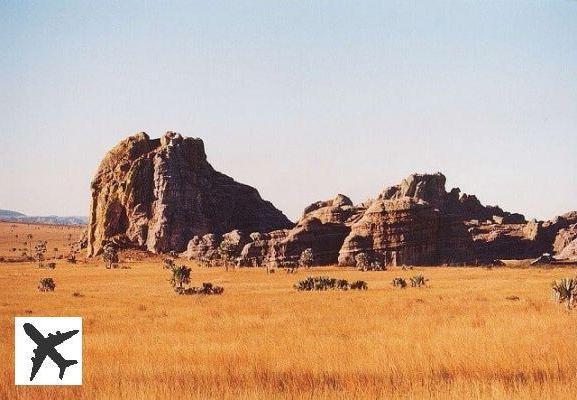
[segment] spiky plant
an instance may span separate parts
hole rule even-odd
[[[422,275],[418,275],[410,278],[411,286],[414,287],[420,287],[425,286],[428,279],[424,279],[426,278]]]
[[[339,290],[348,290],[350,286],[348,281],[344,279],[339,279],[338,281],[337,279],[336,288]]]
[[[56,286],[54,281],[53,278],[47,277],[45,278],[40,279],[38,287],[38,290],[43,292],[50,291],[54,291],[55,287]]]
[[[368,288],[368,286],[366,282],[361,280],[357,280],[357,281],[351,283],[350,285],[350,289],[353,290],[367,290]]]
[[[401,277],[397,277],[393,279],[392,284],[395,287],[403,289],[407,287],[407,283],[405,279]]]
[[[559,281],[560,282],[554,281],[552,285],[553,294],[556,300],[560,303],[565,303],[567,308],[570,309],[576,305],[577,301],[577,277],[575,278],[564,278]]]

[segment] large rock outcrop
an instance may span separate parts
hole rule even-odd
[[[413,174],[403,180],[400,184],[386,188],[370,206],[359,220],[352,225],[350,233],[339,252],[339,263],[345,265],[353,265],[356,254],[363,252],[374,258],[379,259],[386,265],[411,265],[465,262],[469,258],[472,247],[472,239],[465,227],[464,222],[466,217],[459,202],[459,189],[454,189],[448,193],[445,189],[446,177],[438,172],[437,174]]]
[[[534,221],[527,222],[522,214],[505,212],[497,206],[485,206],[473,195],[462,194],[458,188],[447,191],[445,187],[446,179],[443,174],[412,174],[398,184],[384,189],[377,198],[355,206],[347,196],[339,195],[330,200],[316,202],[305,208],[303,215],[294,228],[251,233],[238,257],[239,265],[254,266],[270,263],[280,265],[297,261],[302,251],[310,247],[313,251],[316,265],[335,264],[354,265],[356,255],[362,252],[386,265],[423,265],[491,263],[494,259],[534,258],[546,252],[553,252],[573,257],[577,228],[577,213],[569,213],[546,222]],[[217,246],[223,239],[223,234],[216,237],[195,237],[189,242],[187,255],[191,258],[207,260],[218,258]]]
[[[159,253],[173,250],[184,251],[192,237],[210,234],[218,235],[237,229],[246,232],[260,231],[265,232],[277,229],[289,228],[293,225],[286,216],[269,202],[262,199],[256,189],[238,182],[214,169],[207,161],[203,140],[185,137],[169,131],[161,139],[151,139],[145,132],[126,138],[107,153],[100,165],[91,185],[92,197],[88,229],[88,255],[93,256],[100,252],[104,243],[113,242],[124,247],[133,247]],[[209,248],[211,239],[207,237],[205,241]]]

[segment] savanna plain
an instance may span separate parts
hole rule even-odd
[[[487,398],[496,399],[574,398],[577,391],[576,333],[577,311],[569,311],[551,299],[551,281],[575,275],[576,268],[532,268],[418,267],[407,271],[395,266],[387,271],[360,272],[351,268],[334,267],[301,269],[295,274],[268,273],[263,269],[225,270],[221,268],[208,268],[180,258],[177,262],[192,267],[191,284],[198,286],[207,281],[226,288],[222,296],[177,296],[168,282],[170,276],[159,257],[137,257],[124,253],[120,269],[106,269],[102,260],[92,259],[71,264],[58,257],[69,244],[69,235],[79,233],[79,229],[0,223],[0,256],[21,252],[30,230],[33,240],[47,240],[57,266],[54,270],[39,269],[36,262],[0,262],[0,398],[34,399],[83,398],[87,399],[234,398],[313,398],[317,399],[384,398]],[[14,386],[14,316],[82,316],[84,336],[83,385],[78,387]],[[297,292],[292,285],[313,274],[368,282],[368,291]],[[399,289],[390,285],[394,277],[408,278],[419,273],[429,279],[427,287]],[[56,282],[55,292],[38,292],[39,278],[50,276]]]

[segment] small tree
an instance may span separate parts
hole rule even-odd
[[[369,268],[370,262],[369,264],[369,259],[366,253],[363,252],[359,253],[355,256],[355,263],[358,270],[365,271]]]
[[[191,268],[187,267],[183,265],[181,266],[172,268],[172,275],[170,281],[171,285],[175,288],[175,291],[179,292],[183,290],[183,285],[190,283]]]
[[[42,262],[44,259],[44,255],[47,250],[47,246],[46,248],[47,242],[45,241],[39,241],[35,247],[35,257],[39,264],[39,267],[42,267]]]
[[[223,262],[225,266],[226,271],[228,271],[229,264],[232,263],[238,251],[237,244],[228,239],[224,239],[219,245],[218,250],[219,255]]]
[[[117,250],[113,245],[109,244],[103,248],[103,258],[106,263],[106,267],[107,269],[116,268],[118,264],[119,260],[119,258]]]
[[[314,261],[314,254],[312,248],[306,248],[301,254],[299,260],[299,265],[303,267],[309,268],[313,265]]]

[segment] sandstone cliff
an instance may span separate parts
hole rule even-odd
[[[292,227],[292,223],[269,202],[263,200],[256,189],[238,182],[214,169],[207,161],[203,140],[185,137],[169,131],[161,139],[150,139],[146,133],[140,133],[123,140],[105,155],[91,184],[92,198],[90,209],[87,240],[88,256],[99,254],[104,243],[110,241],[124,247],[133,247],[157,253],[173,250],[184,251],[189,241],[196,235],[221,234],[236,229],[250,232]]]

